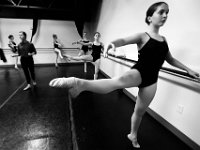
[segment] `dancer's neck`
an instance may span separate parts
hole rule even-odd
[[[155,26],[152,24],[150,24],[149,27],[149,32],[154,34],[159,35],[159,31],[160,27],[156,26]]]

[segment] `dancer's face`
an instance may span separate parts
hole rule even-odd
[[[151,17],[148,18],[150,22],[150,24],[152,24],[156,26],[163,26],[167,19],[169,10],[168,5],[165,4],[161,4],[163,5],[158,6],[156,10]]]
[[[10,41],[14,41],[14,37],[12,36],[10,39]]]
[[[94,36],[94,38],[95,40],[99,40],[101,36],[99,33],[96,33]]]
[[[53,36],[53,39],[56,40],[58,38],[55,36]]]

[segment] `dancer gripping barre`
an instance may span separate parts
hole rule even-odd
[[[14,36],[12,35],[10,35],[8,36],[9,42],[8,46],[10,47],[12,52],[14,53],[12,54],[16,54],[17,52],[17,46],[15,42],[14,41]],[[18,69],[18,64],[17,66],[18,60],[18,58],[19,57],[15,56],[16,61],[15,59],[15,66],[14,64],[15,69]]]
[[[78,43],[82,43],[80,44],[87,46],[91,46],[92,48],[92,52],[90,55],[89,53],[84,55],[78,56],[72,57],[74,56],[65,55],[70,59],[76,60],[89,61],[93,61],[95,66],[95,70],[94,79],[97,79],[98,78],[98,74],[100,65],[100,60],[101,54],[104,50],[104,46],[102,42],[100,42],[100,40],[101,34],[98,32],[97,31],[94,35],[94,42],[85,43],[81,42]]]
[[[127,88],[132,87],[139,87],[139,90],[135,106],[134,111],[131,118],[131,129],[130,134],[127,135],[128,139],[132,142],[133,147],[139,148],[140,146],[137,140],[137,134],[142,118],[144,114],[154,97],[156,92],[157,86],[158,74],[161,67],[165,60],[171,65],[184,70],[190,75],[195,78],[199,78],[199,73],[196,72],[184,65],[172,56],[168,48],[168,45],[165,37],[161,36],[159,33],[160,28],[164,25],[167,19],[169,10],[168,4],[164,2],[158,2],[150,6],[146,13],[146,22],[148,25],[148,32],[144,32],[136,34],[130,37],[119,39],[114,41],[108,46],[107,51],[111,48],[115,49],[116,47],[120,47],[126,45],[133,44],[137,44],[138,48],[138,61],[132,68],[132,69],[124,73],[123,75],[109,79],[95,80],[97,81],[85,80],[81,79],[72,77],[68,78],[59,78],[55,79],[50,82],[50,86],[57,87],[68,88],[71,95],[74,97],[78,96],[82,91],[89,91],[97,93],[105,94],[117,89]]]
[[[54,52],[56,53],[55,67],[58,67],[58,58],[59,56],[62,60],[63,59],[62,50],[61,52],[62,48],[61,50],[62,45],[56,34],[53,34],[52,38],[53,37]]]
[[[73,42],[72,45],[77,44],[78,44],[82,45],[79,53],[78,56],[86,55],[88,53],[89,47],[91,45],[84,45],[90,42],[87,38],[86,34],[87,36],[87,33],[85,32],[83,32],[83,38],[77,41],[78,42]]]

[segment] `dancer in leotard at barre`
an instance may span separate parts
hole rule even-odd
[[[17,52],[17,46],[15,42],[14,41],[14,36],[12,35],[10,35],[8,36],[9,42],[8,46],[10,47],[13,54],[16,54]],[[17,66],[18,61],[18,57],[17,56],[13,59],[15,59],[15,66],[14,64],[15,69],[18,69],[18,64]]]
[[[129,37],[116,40],[109,44],[107,50],[111,48],[115,49],[116,47],[120,47],[126,45],[133,44],[137,44],[139,50],[138,61],[132,68],[132,69],[126,72],[121,76],[110,79],[94,80],[86,80],[73,77],[67,78],[59,78],[55,79],[50,82],[50,86],[54,87],[63,88],[68,88],[70,93],[72,97],[76,97],[83,91],[89,91],[97,93],[105,94],[117,89],[127,88],[132,87],[139,87],[139,90],[135,106],[134,111],[131,118],[131,129],[130,134],[127,135],[128,139],[132,142],[133,147],[139,148],[140,146],[137,140],[137,134],[143,115],[153,99],[155,95],[157,87],[158,74],[161,67],[165,60],[171,65],[184,70],[191,76],[199,79],[199,73],[196,72],[184,65],[172,56],[168,48],[168,45],[165,37],[161,36],[159,33],[159,29],[163,26],[167,19],[169,10],[167,3],[163,2],[158,2],[150,6],[146,13],[146,22],[148,25],[149,30],[146,32],[139,33]]]
[[[59,56],[62,60],[63,59],[62,50],[62,45],[56,34],[53,34],[53,39],[54,51],[56,54],[55,67],[58,67],[58,58]]]
[[[74,56],[64,55],[69,59],[78,60],[89,61],[93,61],[95,66],[95,69],[94,80],[98,78],[98,74],[100,65],[100,61],[101,53],[103,52],[104,48],[104,46],[102,42],[100,42],[100,38],[101,36],[99,32],[96,32],[94,35],[94,42],[85,43],[81,42],[77,42],[80,43],[83,45],[87,46],[91,46],[92,50],[92,54],[88,53],[84,55],[73,57]]]
[[[85,55],[88,53],[89,47],[88,45],[84,45],[81,43],[84,43],[85,44],[90,42],[87,38],[86,34],[88,33],[84,32],[83,33],[83,38],[77,41],[72,43],[72,45],[77,44],[81,44],[82,46],[78,55],[78,56]]]

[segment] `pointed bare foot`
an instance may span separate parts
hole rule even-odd
[[[140,148],[140,146],[137,140],[137,137],[136,136],[132,134],[128,134],[127,136],[128,138],[132,143],[133,147],[138,148]]]

